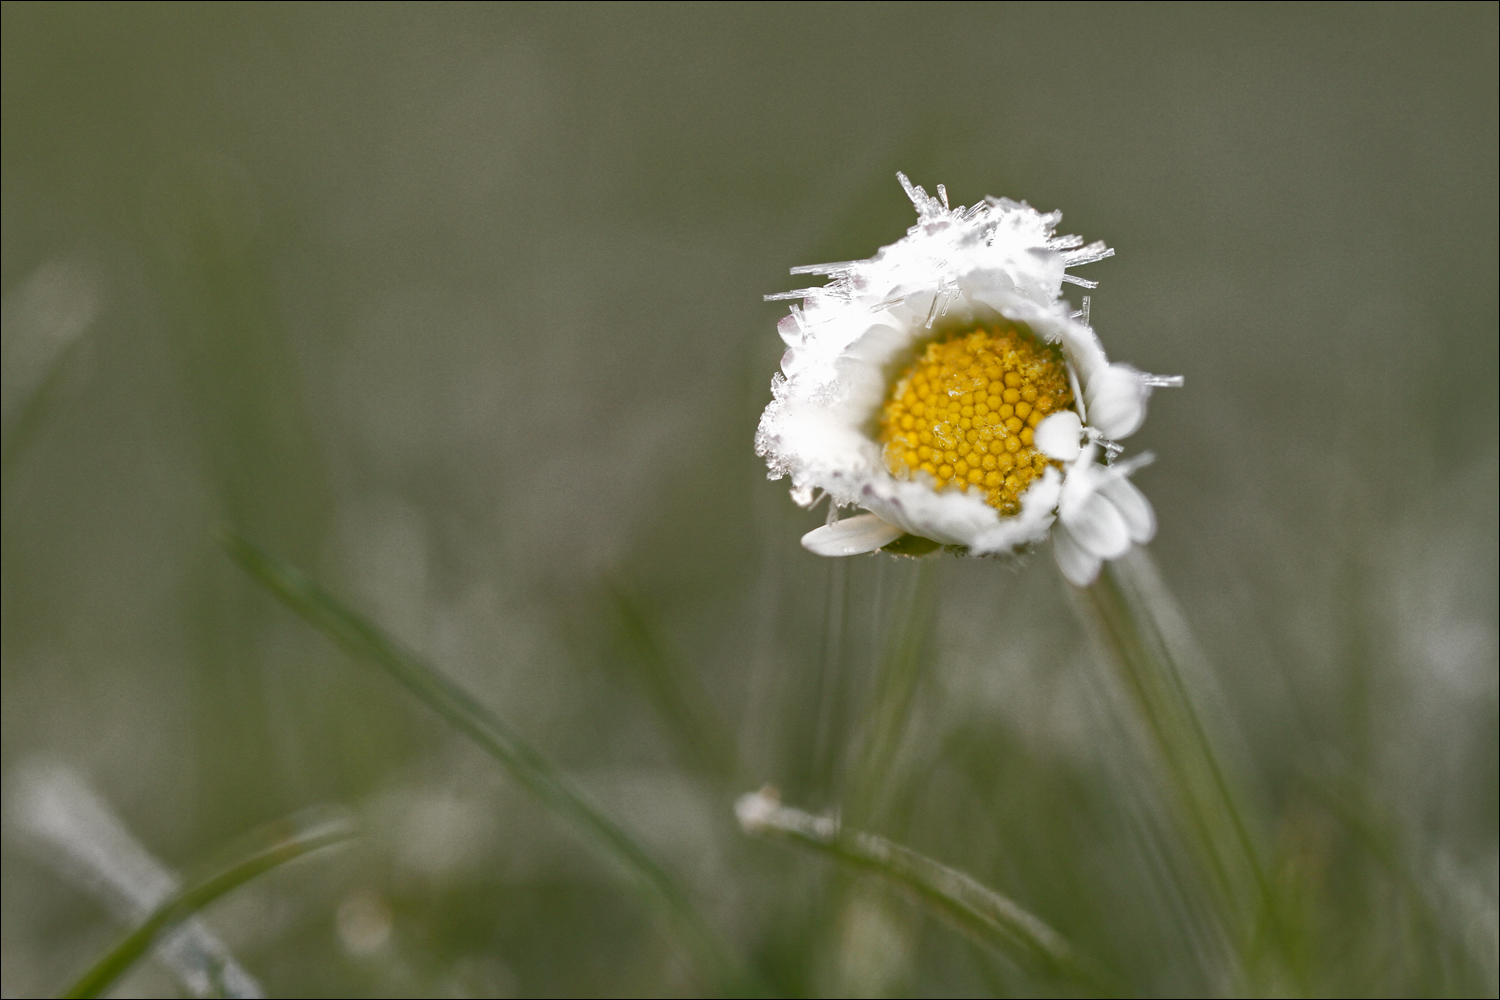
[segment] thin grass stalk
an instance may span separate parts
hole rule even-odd
[[[1116,996],[1119,992],[1106,975],[1047,924],[1011,900],[965,874],[875,834],[845,828],[837,817],[822,817],[781,805],[774,793],[763,791],[742,796],[735,809],[742,828],[753,835],[786,840],[814,849],[851,868],[873,874],[912,897],[929,912],[968,935],[978,943],[1009,958],[1034,973],[1071,982],[1093,995]]]
[[[498,762],[566,826],[632,882],[641,894],[655,905],[715,986],[730,993],[751,987],[709,932],[685,893],[651,855],[586,796],[560,769],[519,737],[469,693],[381,631],[376,625],[341,604],[305,573],[270,556],[236,534],[226,532],[223,545],[242,568],[292,610],[356,658],[380,667]]]
[[[888,802],[892,781],[892,772],[904,738],[921,675],[922,653],[932,621],[936,597],[938,559],[918,559],[910,591],[896,599],[902,613],[892,615],[896,623],[885,633],[879,654],[879,669],[871,713],[862,729],[863,742],[850,779],[846,808],[862,825],[876,820]]]
[[[625,657],[675,745],[684,766],[719,783],[727,782],[736,770],[736,749],[696,673],[673,653],[646,609],[622,583],[606,580],[604,593],[616,617]]]
[[[1102,639],[1113,655],[1111,659],[1164,769],[1175,818],[1193,854],[1244,969],[1248,961],[1258,918],[1275,917],[1274,897],[1250,835],[1236,789],[1222,765],[1187,688],[1163,626],[1164,616],[1146,576],[1151,570],[1147,553],[1138,549],[1125,558],[1106,563],[1095,583],[1080,592]]]
[[[847,560],[833,560],[828,570],[824,617],[824,632],[818,660],[810,776],[814,788],[826,790],[832,788],[840,768],[840,753],[833,740],[841,719],[838,702],[844,684],[843,671],[845,633],[847,628],[849,567]]]
[[[167,900],[83,974],[63,996],[69,998],[95,997],[102,994],[151,949],[161,937],[211,903],[257,876],[283,864],[322,848],[350,839],[355,833],[351,823],[336,820],[322,822],[285,832],[286,823],[277,823],[270,832],[274,839],[268,844],[262,835],[252,839],[260,845],[222,870],[204,880],[188,886]]]
[[[920,678],[921,656],[933,615],[937,559],[881,559],[873,563],[875,590],[870,606],[874,612],[873,680],[867,704],[852,727],[850,746],[840,774],[830,774],[829,787],[839,805],[839,814],[864,827],[881,827],[893,818],[890,813],[899,784],[893,771],[902,746]],[[819,947],[831,953],[843,953],[847,945],[837,930],[861,899],[869,897],[868,886],[858,886],[855,872],[840,870],[823,899],[826,932]],[[881,989],[868,981],[849,980],[850,968],[838,961],[829,970],[838,970],[831,989],[840,996]],[[837,602],[838,615],[830,615],[828,631],[842,641],[851,623],[847,599]],[[836,578],[847,583],[848,561],[840,560],[835,563]],[[833,685],[825,685],[823,712],[829,713]],[[829,674],[845,665],[836,661],[824,665]]]

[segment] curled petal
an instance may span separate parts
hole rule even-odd
[[[1099,487],[1099,491],[1118,511],[1126,524],[1130,540],[1138,544],[1144,544],[1154,536],[1156,525],[1154,511],[1149,501],[1130,480],[1122,476],[1109,476]]]
[[[816,529],[803,536],[801,542],[804,547],[813,553],[824,556],[846,556],[872,552],[888,544],[905,533],[902,528],[893,525],[872,514],[865,514],[844,519]]]
[[[1087,409],[1090,425],[1111,439],[1119,440],[1135,432],[1145,420],[1146,401],[1151,391],[1139,371],[1128,365],[1115,363],[1097,373],[1085,387]]]
[[[1060,526],[1053,534],[1053,549],[1055,558],[1065,578],[1075,585],[1081,587],[1087,586],[1093,582],[1099,572],[1101,560],[1083,549],[1072,537],[1066,529]]]
[[[1105,559],[1115,559],[1127,552],[1131,543],[1130,533],[1124,516],[1105,496],[1096,491],[1089,494],[1062,512],[1060,519],[1075,541],[1093,555]]]
[[[1036,448],[1051,458],[1066,462],[1070,462],[1077,458],[1081,451],[1082,423],[1077,414],[1070,410],[1063,410],[1052,414],[1040,422],[1035,429],[1034,443]]]
[[[777,325],[778,332],[784,342],[790,347],[799,346],[803,340],[803,334],[795,313],[781,318]]]

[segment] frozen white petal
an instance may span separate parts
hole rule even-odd
[[[1059,527],[1053,534],[1053,546],[1054,556],[1065,578],[1075,585],[1081,587],[1090,585],[1097,576],[1101,565],[1101,560],[1084,550],[1071,536],[1065,528]]]
[[[816,529],[804,535],[801,541],[802,545],[813,553],[824,556],[850,556],[874,551],[895,540],[905,533],[903,529],[887,522],[873,514],[865,514],[844,519]]]
[[[798,321],[797,313],[793,312],[778,322],[778,333],[789,347],[795,347],[801,344],[803,339],[803,334]]]
[[[1123,475],[1110,475],[1100,484],[1099,491],[1118,510],[1126,524],[1131,542],[1143,544],[1151,540],[1155,533],[1156,521],[1153,509],[1149,501],[1133,483]]]
[[[933,489],[929,481],[888,482],[866,484],[859,501],[861,506],[909,532],[946,544],[967,545],[976,534],[994,525],[997,520],[994,510],[977,497],[952,491],[939,493]]]
[[[1127,552],[1131,543],[1130,533],[1123,515],[1101,492],[1093,491],[1060,512],[1060,520],[1077,543],[1092,554],[1104,559],[1115,559]]]
[[[1150,388],[1137,370],[1125,364],[1112,364],[1085,382],[1084,389],[1089,423],[1107,438],[1119,440],[1135,432],[1144,421]]]
[[[1082,444],[1082,423],[1077,414],[1068,410],[1052,413],[1037,425],[1034,439],[1035,447],[1050,457],[1065,462],[1071,462],[1080,455]]]
[[[1000,523],[978,534],[970,544],[970,550],[976,554],[995,554],[1015,550],[1042,540],[1056,519],[1054,514],[1062,488],[1062,476],[1055,468],[1048,468],[1042,478],[1035,481],[1020,497],[1021,511],[1015,516],[1000,519]]]

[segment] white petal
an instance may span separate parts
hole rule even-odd
[[[1070,317],[1066,322],[1061,324],[1057,332],[1070,362],[1084,385],[1089,385],[1097,375],[1108,368],[1108,359],[1097,336],[1090,327]]]
[[[1058,501],[1059,514],[1065,521],[1073,516],[1073,511],[1090,498],[1096,490],[1103,469],[1095,463],[1099,446],[1091,441],[1081,449],[1078,458],[1067,466]]]
[[[872,552],[895,540],[905,533],[901,528],[890,524],[873,514],[865,514],[844,519],[816,529],[804,535],[801,541],[802,545],[813,553],[824,556],[846,556]]]
[[[1095,375],[1085,387],[1089,424],[1111,439],[1119,440],[1135,432],[1145,419],[1147,398],[1151,389],[1142,380],[1141,373],[1128,365],[1112,364]]]
[[[974,493],[967,494],[954,490],[938,492],[927,482],[890,480],[886,483],[875,482],[867,485],[856,501],[860,506],[908,532],[946,544],[968,545],[977,534],[995,525],[1000,519],[995,510]]]
[[[1053,549],[1055,558],[1065,578],[1075,585],[1081,587],[1090,585],[1097,575],[1102,561],[1086,551],[1074,541],[1068,531],[1059,527],[1053,534]]]
[[[778,322],[777,327],[779,334],[788,347],[797,347],[803,342],[803,334],[795,314],[782,317]]]
[[[1132,541],[1125,519],[1115,506],[1099,492],[1093,492],[1069,509],[1065,509],[1060,518],[1077,543],[1093,555],[1103,559],[1115,559],[1127,552]]]
[[[1034,446],[1051,458],[1066,462],[1070,462],[1077,458],[1081,450],[1082,423],[1077,414],[1069,409],[1050,414],[1035,427]]]
[[[1154,536],[1156,525],[1155,515],[1149,500],[1125,476],[1110,476],[1100,487],[1100,493],[1106,497],[1120,513],[1126,523],[1131,541],[1140,544],[1147,542]]]
[[[998,523],[976,535],[969,544],[970,551],[978,555],[1001,553],[1040,541],[1045,537],[1055,518],[1054,514],[1061,489],[1062,477],[1055,468],[1048,466],[1042,478],[1034,481],[1020,497],[1021,510],[1019,514],[1004,518],[997,518]]]

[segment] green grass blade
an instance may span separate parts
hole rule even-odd
[[[59,350],[48,364],[44,375],[21,399],[9,401],[4,413],[4,424],[0,431],[0,465],[8,475],[13,463],[43,427],[50,411],[55,409],[60,396],[65,396],[70,385],[76,387],[83,380],[79,369],[86,369],[86,363],[88,344],[85,338],[76,338]]]
[[[1258,922],[1277,922],[1275,897],[1258,856],[1235,782],[1222,764],[1209,731],[1190,694],[1165,623],[1170,598],[1160,586],[1148,553],[1138,549],[1122,559],[1107,563],[1094,583],[1080,590],[1083,603],[1103,641],[1113,655],[1119,677],[1161,759],[1182,834],[1200,868],[1242,964],[1248,959]]]
[[[189,885],[159,907],[134,930],[110,950],[63,995],[69,998],[97,997],[104,992],[155,944],[160,937],[217,899],[264,872],[316,850],[352,838],[355,828],[345,820],[325,820],[309,824],[297,824],[295,820],[280,822],[252,837],[252,848],[227,867],[201,881]]]
[[[717,987],[731,991],[745,988],[745,984],[673,878],[635,840],[586,797],[561,770],[526,743],[468,693],[357,613],[345,607],[302,571],[268,555],[236,534],[227,533],[223,541],[230,555],[250,575],[305,620],[324,633],[354,657],[380,667],[462,733],[468,736],[541,800],[556,817],[632,881],[659,908]]]
[[[860,748],[847,783],[843,808],[857,824],[868,826],[881,822],[889,808],[895,767],[923,676],[923,649],[933,624],[937,593],[937,560],[918,561],[905,593],[896,599],[890,618],[896,623],[884,639],[879,657],[879,669],[871,712],[859,734]]]
[[[773,793],[763,791],[742,796],[735,806],[739,822],[746,833],[787,840],[810,847],[852,867],[869,872],[910,893],[932,913],[959,928],[981,944],[1004,955],[1032,971],[1067,980],[1095,995],[1117,995],[1107,978],[1048,925],[1006,897],[986,887],[969,876],[877,835],[843,828],[837,818],[817,816],[782,805]]]
[[[628,664],[673,739],[684,765],[722,782],[733,776],[736,750],[728,736],[729,729],[719,717],[695,673],[673,653],[644,605],[621,583],[607,579],[604,588]]]

